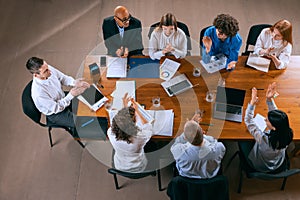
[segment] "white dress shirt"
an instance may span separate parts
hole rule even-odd
[[[281,63],[280,65],[275,68],[280,69],[285,69],[287,66],[288,65],[292,50],[292,45],[289,43],[288,42],[285,46],[282,40],[275,40],[272,35],[270,28],[266,28],[262,30],[258,38],[257,39],[254,49],[254,53],[258,55],[259,55],[260,50],[265,49],[271,48],[271,47],[275,48],[269,53],[271,54],[275,54],[278,59],[279,59]]]
[[[116,135],[112,132],[111,128],[108,129],[107,134],[110,141],[115,151],[114,160],[114,164],[115,168],[123,171],[134,172],[140,172],[144,171],[147,165],[147,159],[144,152],[144,147],[148,141],[149,141],[153,134],[152,128],[152,124],[147,123],[143,125],[142,125],[136,136],[133,136],[132,141],[132,143],[128,144],[127,141],[121,140],[116,140]]]
[[[38,110],[45,115],[49,115],[56,114],[62,111],[70,105],[71,101],[74,97],[69,92],[66,97],[62,87],[63,85],[68,86],[74,86],[75,80],[71,77],[64,74],[48,64],[48,69],[52,72],[48,79],[44,80],[34,77],[33,78],[32,86],[31,91],[32,98]]]

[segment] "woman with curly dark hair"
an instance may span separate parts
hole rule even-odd
[[[113,118],[111,126],[108,130],[107,134],[110,141],[115,151],[114,158],[114,167],[119,170],[131,172],[140,172],[144,171],[147,165],[147,159],[145,155],[144,148],[147,142],[149,141],[153,134],[152,128],[152,124],[148,123],[146,119],[142,116],[137,107],[137,103],[132,99],[128,98],[127,93],[123,99],[123,103],[125,107],[120,110]],[[131,106],[127,107],[129,101],[133,104]],[[138,118],[139,123],[136,122]]]
[[[242,44],[242,39],[238,32],[239,30],[238,21],[230,15],[226,14],[220,14],[213,20],[213,26],[209,27],[205,32],[202,40],[203,44],[202,53],[202,58],[204,63],[210,63],[211,57],[216,55],[221,54],[225,55],[227,59],[226,64],[226,70],[233,70],[237,61],[240,48]]]

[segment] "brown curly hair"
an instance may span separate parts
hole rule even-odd
[[[228,36],[229,37],[235,36],[236,34],[239,30],[239,24],[237,20],[228,14],[220,14],[214,19],[213,24],[216,28],[217,29],[222,33]]]
[[[115,135],[116,136],[116,140],[123,140],[127,142],[128,144],[132,143],[132,136],[138,135],[137,134],[139,129],[138,128],[135,124],[136,120],[135,119],[135,109],[132,107],[125,107],[119,111],[113,119],[112,122],[112,131]]]

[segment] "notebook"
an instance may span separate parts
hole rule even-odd
[[[222,87],[218,86],[217,91],[216,100],[214,106],[214,112],[213,114],[214,118],[238,122],[242,122],[243,110],[243,105],[246,91],[244,90],[237,89],[233,88]]]
[[[186,76],[185,74],[181,74],[167,81],[162,82],[161,84],[162,86],[169,96],[177,95],[193,87],[193,86]]]
[[[96,112],[108,99],[99,91],[95,84],[93,84],[88,88],[80,95],[77,98],[85,104],[91,109]]]

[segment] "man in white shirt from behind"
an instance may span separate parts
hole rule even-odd
[[[221,162],[226,150],[224,145],[220,142],[219,142],[211,136],[205,135],[202,129],[199,124],[200,119],[199,114],[195,114],[191,120],[187,121],[184,127],[184,132],[180,136],[176,138],[175,143],[171,146],[171,151],[176,162],[176,166],[180,176],[203,179],[207,178],[211,178],[217,175],[219,171],[221,166]]]

